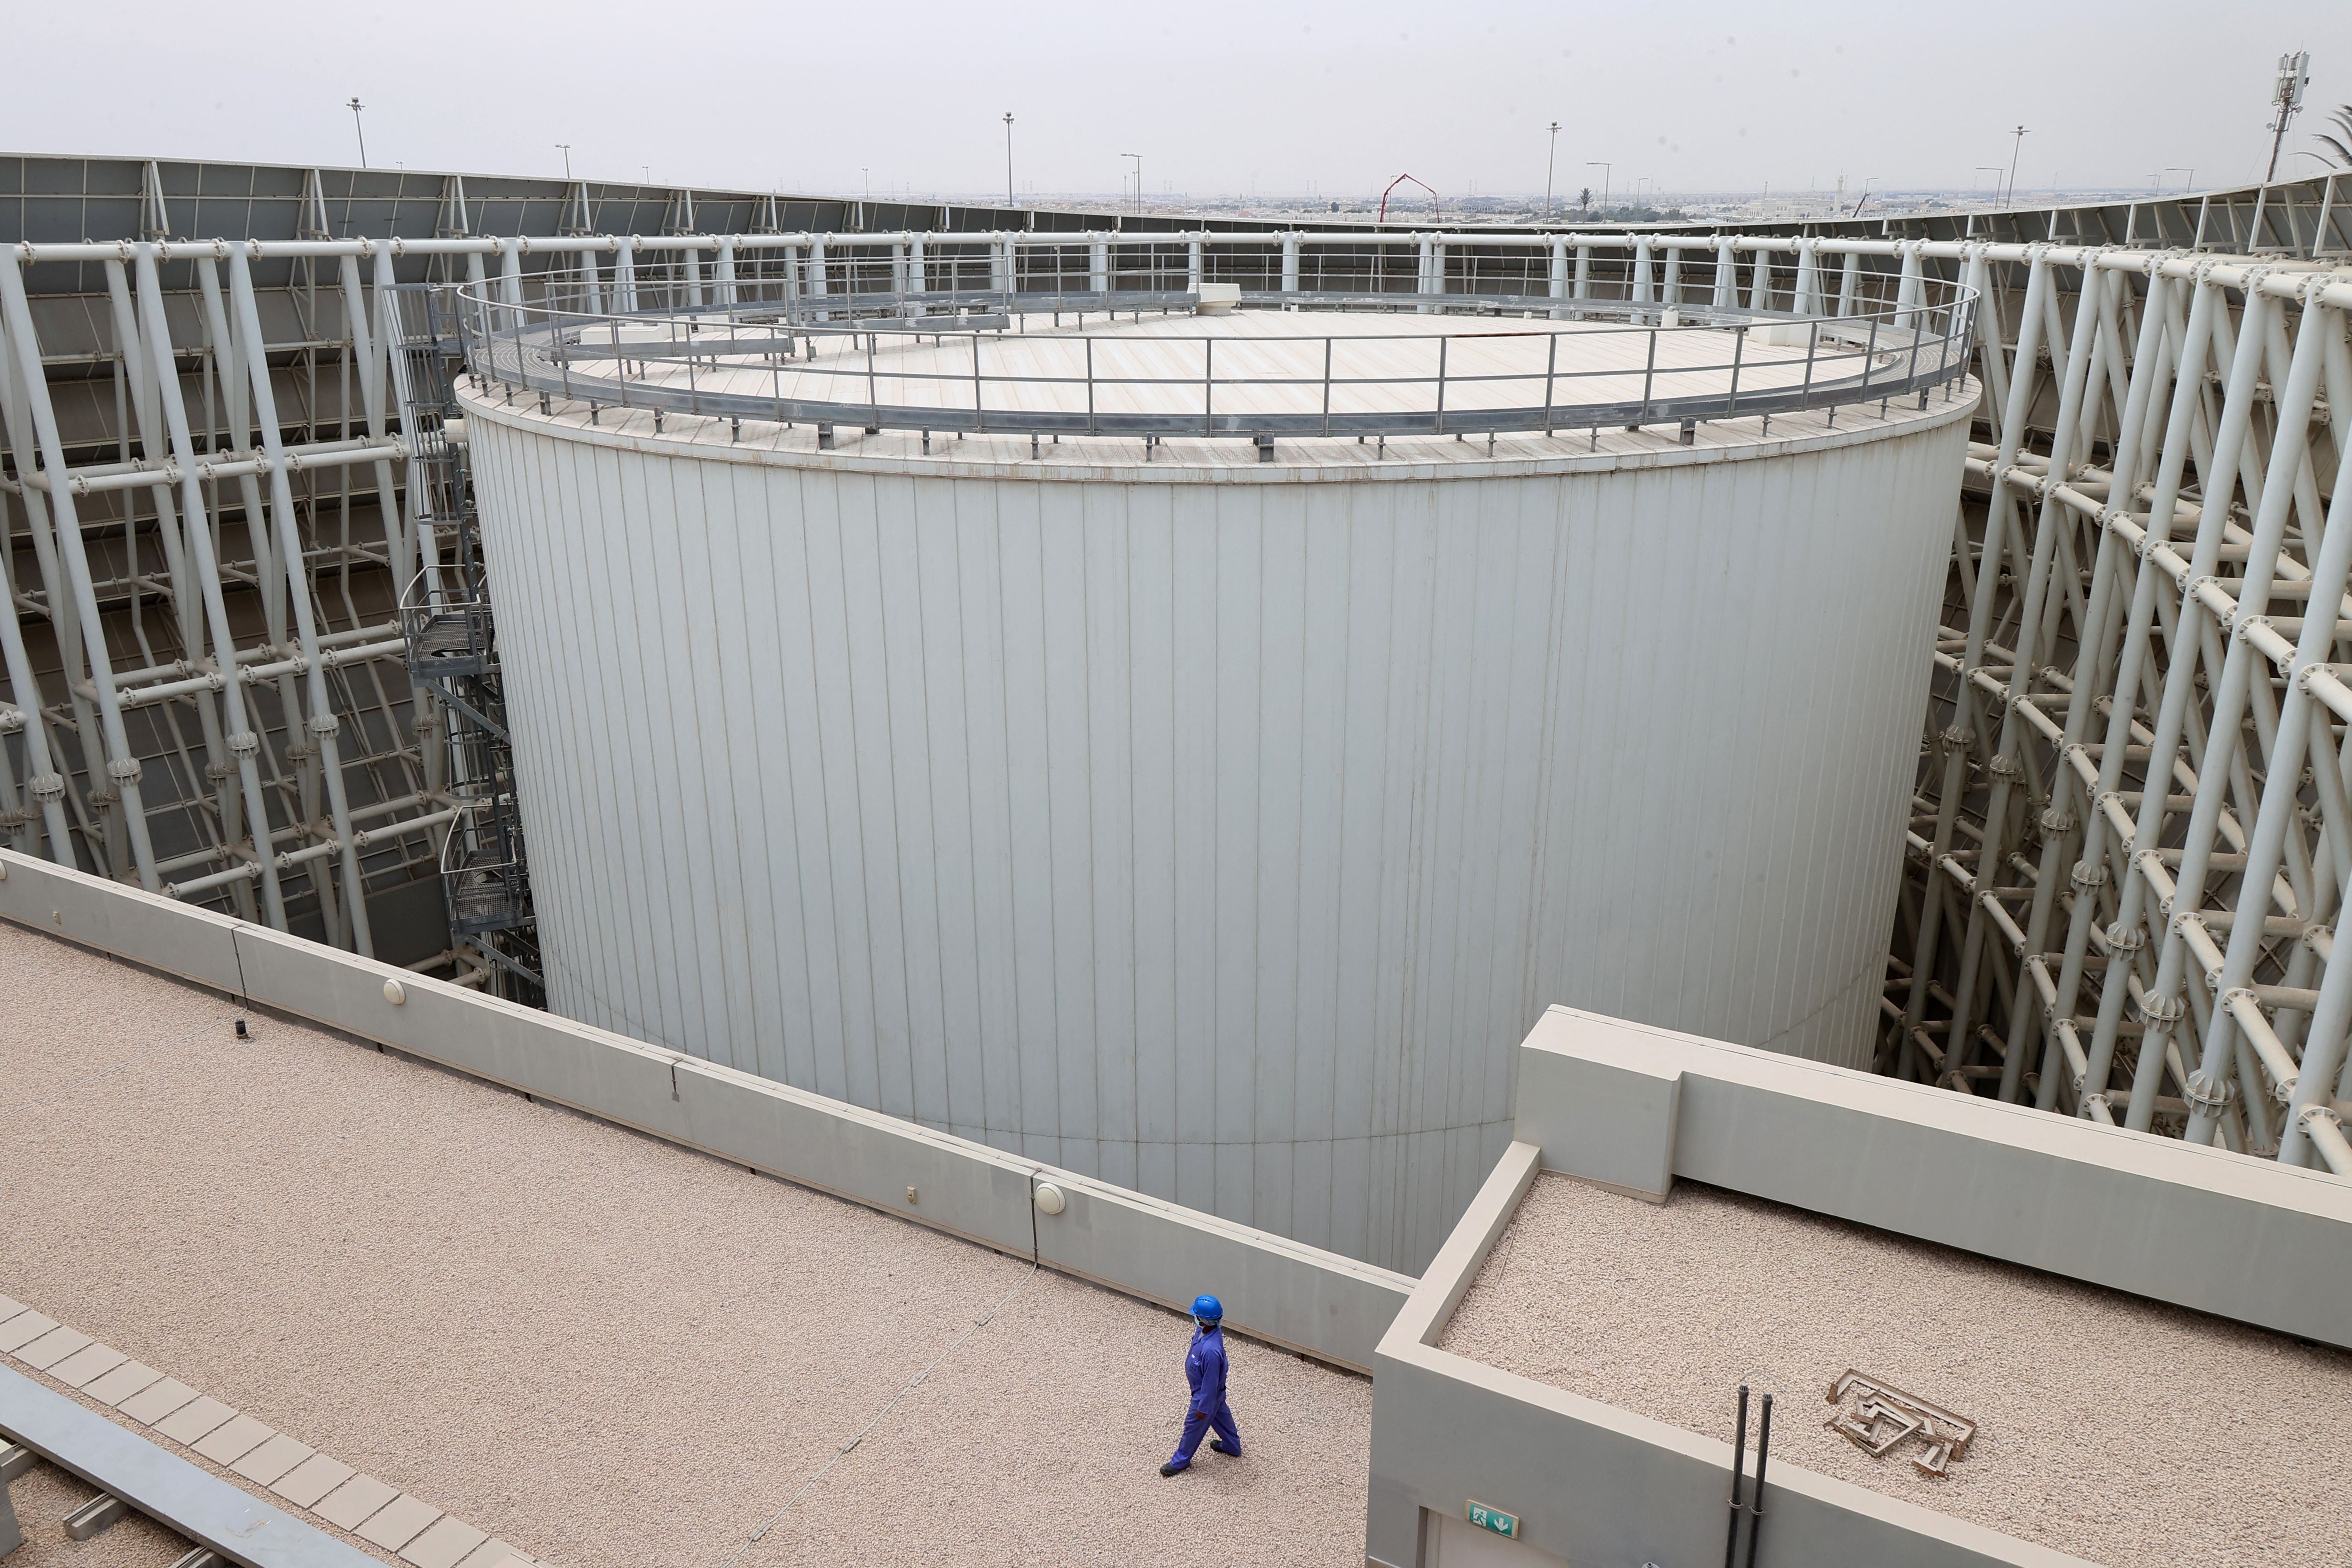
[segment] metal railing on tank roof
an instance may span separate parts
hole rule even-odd
[[[506,279],[457,289],[467,367],[485,387],[584,407],[592,424],[614,409],[730,421],[815,426],[824,446],[835,426],[939,434],[1255,438],[1269,452],[1272,438],[1526,434],[1679,424],[1687,441],[1697,423],[1917,399],[1966,377],[1977,305],[1974,290],[1935,278],[1888,279],[1885,297],[1844,297],[1812,311],[1763,312],[1731,305],[1486,296],[1358,296],[1297,292],[1242,296],[1244,315],[1340,309],[1443,319],[1377,331],[1265,331],[1263,320],[1190,320],[1202,296],[1186,292],[873,294],[604,310],[566,309],[572,291],[561,278],[547,281],[541,303],[522,302]]]

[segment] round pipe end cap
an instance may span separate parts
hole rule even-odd
[[[1039,1211],[1049,1215],[1059,1215],[1066,1208],[1066,1197],[1060,1188],[1049,1183],[1039,1183],[1034,1189],[1034,1204]]]

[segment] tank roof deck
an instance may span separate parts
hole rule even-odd
[[[1661,1206],[1557,1173],[1538,1175],[1445,1331],[1440,1349],[1709,1437],[1728,1441],[1738,1384],[1777,1394],[1770,1470],[1792,1464],[2066,1553],[2126,1568],[2192,1562],[2215,1568],[2319,1568],[2344,1561],[2337,1502],[2345,1461],[2333,1434],[2352,1394],[2352,1353],[1687,1181]],[[1978,1435],[1938,1480],[1915,1468],[1916,1439],[1876,1458],[1827,1426],[1831,1385],[1852,1368],[1978,1423]]]
[[[692,367],[677,357],[646,361],[649,382],[706,390],[969,412],[975,377],[984,388],[984,410],[1013,429],[1031,413],[1202,415],[1206,390],[1218,415],[1347,415],[1541,406],[1549,392],[1561,408],[1635,402],[1729,393],[1802,386],[1808,374],[1808,342],[1779,343],[1759,331],[1693,326],[1659,330],[1625,323],[1363,311],[1235,310],[1226,314],[1024,315],[1020,331],[817,331],[793,357]],[[639,346],[719,349],[730,332],[657,321],[642,328]],[[595,356],[604,333],[630,334],[629,318],[614,318],[613,326],[583,328],[570,363],[589,374],[611,374],[618,362]],[[1822,349],[1846,374],[1860,374],[1864,343],[1842,349],[1826,340]],[[1873,357],[1881,374],[1902,364],[1905,354],[1888,348]],[[738,330],[758,342],[772,339],[774,330],[756,323]]]
[[[419,1502],[445,1520],[390,1548],[392,1502],[349,1530],[331,1514],[349,1481],[302,1507],[254,1479],[257,1450],[224,1462],[114,1408],[110,1417],[387,1563],[434,1560],[428,1538],[474,1554],[499,1542],[562,1567],[1008,1561],[1044,1563],[1236,1553],[1256,1563],[1352,1563],[1361,1559],[1370,1384],[1246,1340],[1233,1345],[1234,1400],[1249,1457],[1205,1461],[1178,1481],[1157,1476],[1181,1416],[1184,1319],[930,1230],[277,1016],[21,928],[0,923],[0,985],[13,1026],[0,1038],[0,1318],[38,1329],[20,1304]],[[163,1531],[116,1529],[55,1561],[165,1568],[178,1547]],[[37,1370],[16,1354],[4,1364],[64,1390],[101,1356]]]

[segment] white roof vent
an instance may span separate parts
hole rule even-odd
[[[1205,282],[1196,286],[1195,315],[1214,315],[1227,313],[1238,307],[1241,290],[1239,284]]]

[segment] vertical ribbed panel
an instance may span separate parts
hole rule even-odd
[[[1513,1046],[1551,1001],[1850,1065],[1867,1063],[1966,425],[1916,423],[1856,445],[1754,460],[1563,475],[1282,484],[881,474],[805,457],[631,450],[484,407],[471,423],[551,1004],[558,1011],[1405,1270],[1423,1265],[1508,1138]]]

